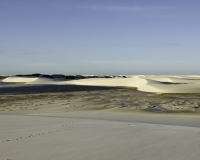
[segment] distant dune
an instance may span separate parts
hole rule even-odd
[[[13,82],[20,83],[18,82],[23,83],[27,85],[43,85],[47,84],[60,85],[71,85],[69,84],[77,85],[98,86],[127,87],[135,87],[140,91],[148,92],[167,93],[199,93],[200,91],[200,76],[194,75],[196,76],[147,76],[141,75],[139,76],[130,76],[127,78],[92,78],[88,79],[72,80],[54,79],[42,78],[19,77],[9,77],[4,79],[0,84],[1,86],[5,83]]]

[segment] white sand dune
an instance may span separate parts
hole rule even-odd
[[[157,77],[159,76],[151,77],[147,77],[149,76],[143,77],[138,76],[136,77],[127,78],[107,79],[94,79],[78,80],[74,80],[69,82],[69,84],[86,85],[106,86],[119,86],[132,87],[136,87],[140,91],[149,92],[168,93],[199,93],[200,91],[200,80],[191,80],[186,77],[179,78],[175,77]]]
[[[51,84],[58,85],[63,82],[63,80],[55,79],[41,78],[39,78],[33,81],[28,82],[25,84]]]
[[[200,75],[189,75],[185,77],[196,78],[200,78]]]
[[[24,77],[23,77],[10,77],[6,78],[2,81],[5,82],[13,82],[20,83],[24,83],[28,85],[29,84],[36,84],[34,85],[41,84],[52,84],[57,85],[55,84],[59,85],[59,84],[64,82],[65,84],[65,81],[59,79],[55,79],[41,78]]]
[[[34,85],[41,84],[66,85],[74,84],[75,85],[79,85],[100,86],[111,86],[116,87],[114,86],[129,87],[136,87],[140,91],[148,92],[169,93],[199,93],[200,91],[200,76],[147,76],[141,75],[139,76],[131,76],[127,78],[93,78],[89,79],[73,80],[68,81],[64,80],[52,79],[42,78],[38,78],[16,77],[9,77],[3,80],[3,82],[22,82],[28,85],[30,84]]]
[[[25,83],[34,81],[38,79],[39,78],[33,78],[19,77],[9,77],[4,79],[1,81],[6,82],[20,82],[20,83],[24,82]]]
[[[145,79],[152,80],[153,80],[161,82],[172,82],[174,81],[170,78],[166,77],[167,78],[163,77],[150,77],[152,78],[147,78]]]
[[[77,80],[69,81],[68,84],[86,85],[103,86],[116,86],[133,87],[137,87],[142,86],[148,83],[147,82],[146,80],[141,78],[136,77],[134,78],[112,78],[114,79],[106,78],[100,78],[102,79],[98,78],[90,79]]]
[[[146,85],[139,87],[138,90],[146,92],[150,92],[167,93],[200,93],[200,83],[190,84],[191,83],[185,84],[163,84],[159,82],[152,83],[152,80],[151,83],[149,83]]]

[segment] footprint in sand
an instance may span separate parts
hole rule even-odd
[[[4,140],[1,142],[8,142],[13,140]]]
[[[132,123],[127,125],[133,126],[136,126],[136,124]]]
[[[62,130],[65,130],[70,130],[74,127],[70,127],[67,125],[74,122],[69,122],[64,124],[61,126],[68,127]],[[22,137],[18,137],[20,138],[16,138],[15,140],[11,140],[7,139],[8,140],[3,140],[1,141],[2,143],[5,142],[15,141],[16,140],[17,141],[21,140],[24,138]],[[46,133],[40,133],[36,135],[30,135],[26,138],[30,138],[35,137],[38,135],[43,135]],[[58,130],[54,131],[49,131],[48,133],[58,132],[62,131],[61,130]]]
[[[22,140],[23,138],[24,137],[20,137],[15,139],[16,140],[19,141],[17,140]],[[13,139],[13,141],[14,141],[14,140]]]

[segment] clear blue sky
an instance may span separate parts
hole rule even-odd
[[[200,14],[200,0],[0,0],[0,74],[17,74],[40,73],[51,74],[55,73],[68,74],[158,74],[200,74],[200,22],[199,18]]]

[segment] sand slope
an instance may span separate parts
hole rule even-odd
[[[142,86],[148,83],[147,82],[145,79],[139,78],[135,77],[137,78],[112,78],[114,79],[106,78],[96,78],[90,79],[78,80],[74,80],[67,83],[70,84],[85,85],[89,85],[104,86],[118,86],[133,87],[137,87]]]

